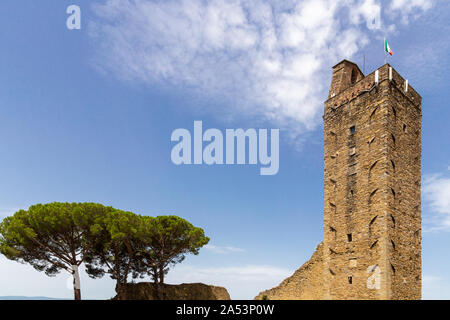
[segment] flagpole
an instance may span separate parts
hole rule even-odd
[[[387,59],[386,44],[386,38],[384,38],[384,45],[385,59],[385,65],[387,63]]]
[[[363,73],[365,76],[365,53],[363,53]]]

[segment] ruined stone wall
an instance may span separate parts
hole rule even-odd
[[[284,280],[279,286],[262,292],[254,299],[261,300],[265,298],[269,300],[319,300],[323,298],[322,285],[323,277],[322,273],[323,267],[323,244],[320,242],[310,260],[305,263],[290,277]]]

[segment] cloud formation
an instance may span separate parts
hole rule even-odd
[[[431,209],[432,214],[427,216],[426,222],[430,225],[427,231],[442,230],[450,230],[450,178],[439,174],[436,174],[425,177],[423,185],[423,191],[424,199]]]
[[[409,23],[410,17],[417,18],[422,12],[426,11],[431,8],[433,4],[433,0],[392,0],[391,4],[390,9],[391,16],[400,17],[403,24]]]
[[[287,269],[273,266],[249,265],[224,267],[197,267],[185,265],[178,265],[167,275],[167,281],[174,284],[181,283],[192,283],[199,282],[207,284],[226,287],[232,299],[252,299],[260,292],[278,285],[284,279],[292,274],[292,271]]]
[[[238,253],[245,252],[245,250],[244,249],[230,246],[219,246],[208,244],[203,247],[203,248],[219,254]]]
[[[180,88],[194,92],[203,97],[227,101],[227,114],[255,116],[286,126],[293,123],[299,132],[312,129],[319,123],[331,66],[342,58],[350,58],[369,42],[374,33],[380,33],[384,24],[381,17],[384,3],[392,15],[401,15],[403,19],[429,8],[429,0],[400,1],[394,0],[390,4],[376,0],[305,0],[277,1],[257,0],[209,0],[201,1],[179,0],[158,1],[140,0],[108,0],[92,6],[97,17],[90,23],[90,34],[97,48],[96,67],[107,72],[111,72],[121,79]],[[223,111],[211,105],[213,112],[222,115]]]

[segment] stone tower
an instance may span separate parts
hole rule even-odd
[[[420,201],[421,157],[421,97],[388,63],[365,77],[356,64],[344,59],[334,67],[328,99],[325,103],[324,116],[324,194],[323,299],[421,299],[421,205]]]
[[[278,286],[260,293],[255,299],[298,299],[302,300],[319,299],[421,299],[421,221],[420,183],[421,175],[421,97],[388,63],[365,77],[356,64],[345,60],[334,66],[329,94],[324,111],[324,240],[317,247],[310,260],[306,262],[291,276],[286,279]]]

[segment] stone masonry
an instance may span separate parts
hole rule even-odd
[[[421,170],[421,97],[388,63],[365,77],[356,64],[344,59],[334,67],[328,99],[325,103],[324,116],[324,239],[310,260],[279,286],[258,295],[257,299],[303,299],[421,299],[421,204],[420,200]]]

